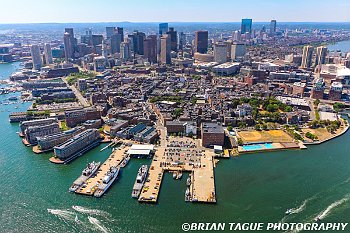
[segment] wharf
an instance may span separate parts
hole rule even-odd
[[[175,164],[169,163],[166,159],[165,152],[165,148],[160,147],[156,152],[150,167],[147,179],[144,185],[138,200],[141,202],[156,203],[158,198],[163,176],[165,171],[174,172],[190,172],[194,175],[192,175],[190,190],[191,190],[190,200],[193,202],[199,202],[214,203],[216,202],[215,191],[214,168],[213,157],[214,159],[214,152],[207,150],[204,151],[202,156],[200,156],[200,164],[192,164],[188,163],[180,164]]]
[[[110,168],[110,167],[115,166],[119,166],[125,157],[129,147],[123,147],[116,149],[109,157],[100,167],[96,174],[89,178],[86,182],[85,187],[81,187],[75,191],[78,194],[88,195],[92,196],[98,183],[102,182],[102,179]]]

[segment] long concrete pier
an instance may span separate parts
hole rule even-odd
[[[85,184],[77,190],[76,191],[77,194],[89,195],[93,195],[96,190],[97,185],[102,182],[102,179],[112,166],[118,166],[123,161],[126,156],[126,152],[128,151],[129,147],[123,147],[115,150],[113,152],[109,157],[100,167],[96,174],[87,180]]]

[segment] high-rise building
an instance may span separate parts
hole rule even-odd
[[[179,39],[178,37],[179,41],[178,46],[180,50],[183,50],[184,46],[185,48],[186,42],[186,35],[182,32],[179,33]]]
[[[65,60],[68,61],[70,59],[72,59],[74,54],[74,51],[72,43],[71,36],[68,32],[65,32],[64,35],[64,44]]]
[[[157,35],[150,35],[145,39],[144,40],[144,55],[148,60],[151,63],[156,63],[157,61]]]
[[[76,40],[74,36],[74,33],[73,28],[65,28],[64,39],[65,56],[66,60],[68,60],[74,58],[74,54],[76,45]]]
[[[106,27],[106,38],[109,39],[115,34],[115,27]]]
[[[166,34],[163,34],[161,38],[161,45],[160,58],[160,62],[163,64],[171,64],[171,55],[170,57],[171,49],[171,43],[170,36]]]
[[[270,35],[273,36],[276,34],[276,30],[277,22],[276,20],[271,20],[270,25]]]
[[[44,46],[44,51],[46,64],[51,64],[53,63],[53,59],[51,45],[48,43],[47,42]]]
[[[234,60],[244,57],[244,56],[246,52],[246,45],[242,43],[233,43],[231,46],[231,59]]]
[[[131,50],[136,54],[144,55],[143,54],[144,50],[144,46],[143,44],[146,37],[145,33],[136,31],[134,31],[133,34],[129,35],[128,36],[131,42]]]
[[[224,43],[218,43],[214,44],[214,62],[221,63],[225,63],[227,60],[227,45]]]
[[[248,33],[246,32],[252,33],[252,19],[242,19],[241,28],[241,34],[243,34]]]
[[[168,23],[160,23],[159,26],[159,35],[162,35],[166,33],[167,31],[168,33]]]
[[[177,32],[175,31],[173,27],[170,27],[168,32],[167,33],[169,36],[170,34],[171,46],[171,51],[177,51]]]
[[[239,42],[241,39],[241,33],[239,31],[235,31],[234,33],[233,31],[233,41]]]
[[[319,65],[324,64],[326,63],[327,47],[323,46],[319,46],[321,47],[317,47],[316,51],[316,55],[315,66]]]
[[[120,58],[124,61],[125,61],[129,60],[131,56],[130,41],[125,41],[121,43],[120,48]]]
[[[310,68],[312,66],[312,62],[313,52],[314,48],[311,46],[304,46],[302,56],[302,60],[301,67],[304,68]]]
[[[205,53],[207,53],[208,45],[208,31],[196,31],[195,33],[194,48],[194,52]]]
[[[116,32],[116,33],[121,35],[122,41],[124,41],[124,31],[122,27],[117,27]]]
[[[41,56],[40,49],[38,45],[32,45],[31,48],[31,53],[33,65],[33,69],[36,70],[40,70],[42,66],[42,61]]]
[[[121,34],[115,34],[111,36],[110,40],[110,44],[111,54],[119,53],[120,51],[120,45],[122,41],[123,41],[122,36]]]

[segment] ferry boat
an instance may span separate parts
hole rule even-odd
[[[132,195],[130,195],[134,198],[138,198],[140,194],[142,188],[145,182],[148,172],[148,167],[147,165],[143,165],[139,168],[138,172],[133,188]]]
[[[120,165],[121,168],[125,167],[128,163],[130,159],[130,156],[127,156],[127,158],[126,156]]]
[[[81,176],[73,182],[73,183],[69,189],[70,192],[74,192],[80,187],[84,184],[84,182],[94,174],[95,174],[98,169],[100,166],[100,162],[96,162],[92,161],[94,162],[89,163],[85,169],[82,172]]]
[[[102,184],[98,184],[94,193],[94,196],[97,197],[101,197],[108,189],[118,176],[120,169],[120,168],[116,166],[112,166],[106,174],[102,179]]]

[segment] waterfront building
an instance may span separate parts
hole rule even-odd
[[[227,45],[224,43],[217,43],[215,44],[214,45],[214,62],[216,62],[220,64],[223,63],[227,62]]]
[[[33,65],[33,69],[36,70],[40,70],[42,66],[42,60],[41,56],[40,47],[37,45],[32,45],[31,48],[31,54]]]
[[[220,125],[216,123],[211,123],[203,122],[201,126],[201,130],[202,146],[206,147],[210,147],[216,145],[223,146],[224,144],[224,136],[225,136],[223,127]]]
[[[148,62],[152,63],[156,63],[157,61],[157,36],[155,35],[149,35],[148,37],[144,39],[144,53],[143,51],[144,56],[148,59]]]
[[[24,133],[26,141],[31,145],[35,145],[37,142],[37,137],[41,137],[53,134],[60,132],[60,130],[59,126],[57,122],[54,123],[46,125],[35,126],[31,126],[26,129]]]
[[[277,22],[276,20],[271,20],[270,25],[270,36],[274,36],[276,34],[276,30]]]
[[[67,161],[74,158],[80,154],[81,154],[91,149],[99,143],[100,139],[100,132],[96,129],[88,129],[76,135],[72,138],[67,141],[63,144],[59,146],[55,146],[54,149],[54,153],[60,160]]]
[[[168,33],[168,23],[160,23],[159,26],[159,34],[160,36],[166,33],[167,31]]]
[[[55,123],[59,123],[58,122],[56,118],[45,118],[47,119],[42,119],[26,121],[20,122],[19,126],[20,128],[20,133],[24,135],[25,131],[28,127],[40,126],[47,125]]]
[[[246,45],[242,43],[233,43],[231,46],[231,57],[232,61],[243,58],[245,56],[246,52]]]
[[[171,55],[170,57],[171,49],[171,43],[170,36],[166,34],[163,34],[161,38],[161,44],[160,59],[160,63],[165,64],[171,64]]]
[[[177,49],[177,31],[175,31],[173,27],[170,27],[168,32],[166,33],[170,36],[171,46],[171,51],[175,51],[176,53]]]
[[[44,151],[53,150],[54,147],[63,143],[71,138],[76,135],[84,131],[85,129],[84,127],[81,126],[59,133],[45,136],[41,136],[37,137],[37,142],[40,150]]]
[[[252,19],[242,19],[241,26],[241,34],[246,34],[248,31],[248,33],[252,33]]]
[[[196,31],[195,33],[194,48],[194,52],[205,53],[207,53],[208,45],[208,31]]]
[[[46,43],[44,46],[44,52],[46,64],[48,65],[53,63],[53,58],[51,46],[49,43]]]
[[[326,63],[327,47],[323,46],[321,46],[316,48],[316,55],[315,66],[322,65],[320,64],[324,64]]]
[[[313,52],[314,48],[311,46],[304,46],[302,56],[302,60],[301,67],[304,68],[310,68],[312,65],[312,60]]]
[[[101,113],[95,108],[86,108],[82,109],[70,110],[65,111],[66,123],[68,127],[75,127],[75,126],[84,122],[88,120],[93,120],[100,119],[101,115]]]

